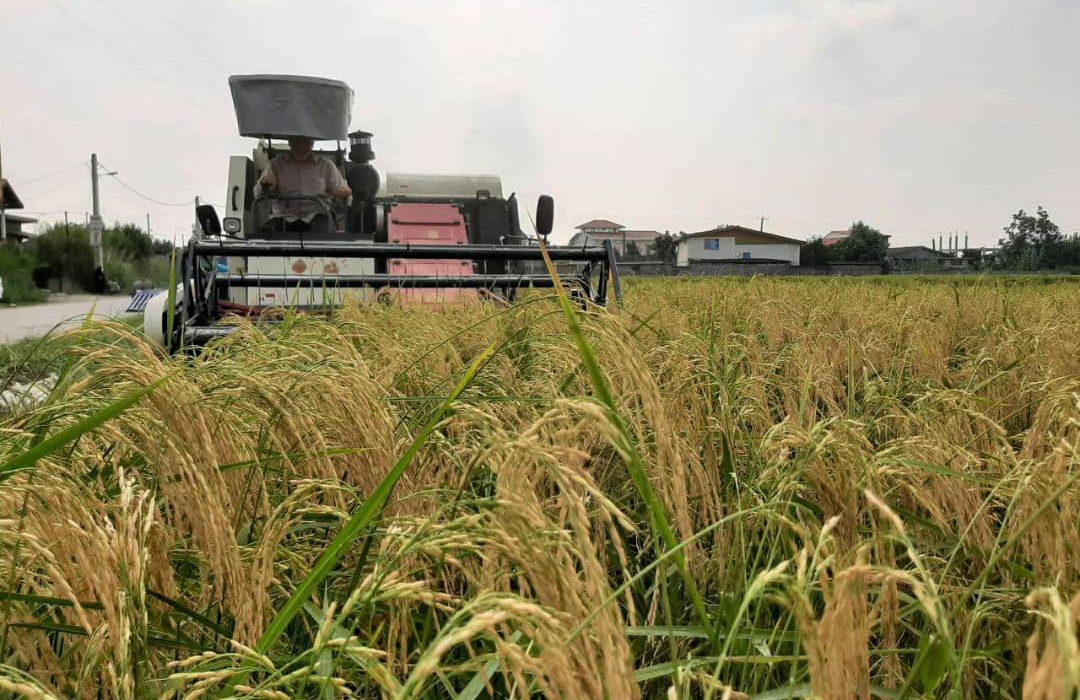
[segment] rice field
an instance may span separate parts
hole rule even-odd
[[[274,326],[245,326],[196,359],[166,358],[124,325],[88,327],[51,366],[55,385],[45,402],[0,420],[0,698],[594,698],[725,699],[1010,698],[1068,700],[1080,694],[1080,286],[1068,278],[794,279],[633,280],[621,307],[583,312],[537,292],[515,305],[436,310],[352,305],[329,320],[286,315]]]

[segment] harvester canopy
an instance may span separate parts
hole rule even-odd
[[[315,140],[345,140],[349,129],[353,92],[347,84],[341,81],[315,77],[259,74],[230,76],[229,80],[240,136],[261,138],[266,137],[287,138],[291,136],[309,137]]]

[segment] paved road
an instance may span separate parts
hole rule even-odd
[[[54,298],[42,304],[14,307],[0,307],[0,343],[9,343],[24,338],[44,335],[60,323],[65,328],[80,324],[93,309],[94,318],[103,318],[123,315],[123,311],[130,301],[130,297],[126,295],[105,296],[79,295],[67,295],[61,298]]]

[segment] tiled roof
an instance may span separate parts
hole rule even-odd
[[[612,228],[621,229],[625,228],[622,224],[605,219],[594,219],[574,227],[577,229],[596,228]]]
[[[23,208],[23,203],[15,192],[10,182],[6,179],[0,177],[0,194],[6,209],[19,209]]]
[[[580,232],[574,235],[585,236],[589,238],[598,240],[609,239],[613,241],[620,241],[624,240],[631,241],[652,241],[657,237],[661,235],[660,232],[652,230],[634,230],[624,229],[619,231],[609,232]]]
[[[919,252],[928,253],[934,256],[945,258],[953,258],[954,256],[944,252],[935,250],[926,246],[917,245],[913,246],[903,246],[891,247],[887,249],[886,255],[890,257],[902,257]]]
[[[727,225],[705,231],[683,234],[682,239],[704,237],[733,237],[741,234],[759,236],[774,240],[778,243],[790,243],[802,245],[804,241],[783,236],[746,227],[734,225]]]

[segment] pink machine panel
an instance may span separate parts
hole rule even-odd
[[[419,245],[448,245],[469,243],[463,215],[456,206],[448,204],[424,203],[399,203],[391,206],[388,233],[388,243]],[[468,260],[412,259],[389,259],[388,272],[393,275],[416,276],[464,277],[473,275],[473,262]],[[457,288],[438,289],[404,289],[399,291],[403,299],[425,302],[463,301],[477,296],[477,291]]]

